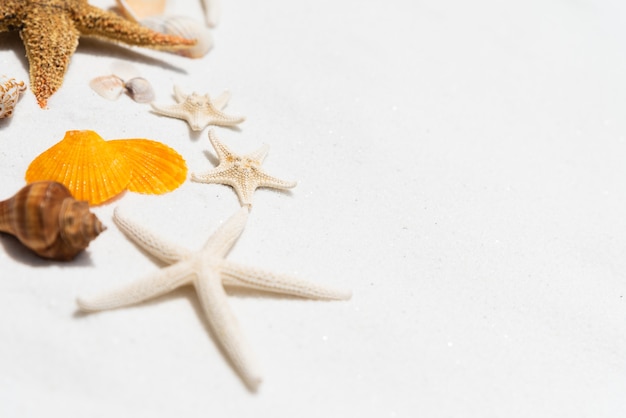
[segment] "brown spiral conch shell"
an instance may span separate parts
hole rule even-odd
[[[44,181],[33,183],[24,187],[12,197],[0,203],[0,231],[12,234],[23,244],[42,257],[56,260],[67,261],[72,259],[88,246],[90,242],[106,229],[90,210],[87,201],[76,201],[65,186],[58,182]]]

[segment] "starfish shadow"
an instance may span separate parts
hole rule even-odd
[[[272,193],[280,194],[289,197],[293,197],[293,190],[277,189],[271,187],[267,187],[261,186],[256,190],[261,190],[268,191]]]
[[[188,126],[188,130],[190,139],[195,142],[198,142],[200,139],[204,130],[204,129],[200,131],[195,131]]]
[[[28,72],[29,67],[24,46],[18,34],[16,33],[2,33],[0,36],[0,51],[11,50],[19,61],[21,62],[23,68]],[[9,73],[5,75],[10,76]]]
[[[203,153],[205,156],[214,167],[217,167],[219,164],[219,158],[209,151],[208,150],[204,150]]]
[[[135,50],[130,47],[108,43],[94,38],[85,37],[80,39],[79,45],[77,49],[77,53],[84,53],[95,56],[109,56],[107,57],[123,60],[128,60],[156,66],[183,74],[187,73],[185,70],[170,63],[165,58],[161,59],[149,56]],[[168,54],[165,51],[160,53]]]
[[[80,253],[71,261],[61,261],[46,259],[38,256],[31,250],[19,242],[19,240],[11,235],[4,233],[0,233],[0,243],[8,256],[19,262],[36,268],[45,267],[47,268],[51,265],[66,266],[71,268],[93,266],[93,262],[87,250]]]

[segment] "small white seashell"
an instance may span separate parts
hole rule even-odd
[[[114,100],[118,99],[121,94],[125,91],[124,81],[119,77],[113,74],[109,75],[97,77],[90,81],[89,85],[98,94],[106,99],[110,100]]]
[[[220,0],[202,0],[205,17],[206,24],[210,27],[215,27],[219,21],[220,16],[221,12],[221,7]]]
[[[178,54],[190,58],[199,58],[207,54],[213,45],[213,39],[210,29],[200,22],[192,18],[184,16],[160,16],[141,19],[139,23],[153,30],[164,34],[175,35],[188,39],[196,39],[197,43],[193,47],[175,51]]]
[[[138,21],[144,18],[152,16],[162,15],[165,9],[166,0],[116,0],[124,15],[131,20]]]
[[[154,100],[154,92],[151,85],[146,79],[140,77],[136,77],[131,79],[125,83],[125,87],[128,95],[134,100],[139,103],[148,103]]]
[[[4,118],[8,118],[12,116],[14,108],[19,98],[19,94],[25,90],[27,85],[22,81],[18,82],[13,78],[9,78],[3,75],[0,78],[0,119]]]

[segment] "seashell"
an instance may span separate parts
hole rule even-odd
[[[23,244],[40,256],[46,258],[65,261],[73,259],[78,253],[86,248],[93,239],[106,229],[94,214],[89,211],[88,202],[75,200],[69,190],[63,185],[57,182],[46,182],[33,183],[24,187],[12,197],[0,203],[0,231],[12,234]]]
[[[177,188],[187,179],[187,168],[185,160],[173,149],[161,143],[145,139],[124,139],[107,141],[111,145],[116,147],[125,155],[132,167],[132,177],[127,187],[129,191],[147,194],[161,194],[172,191]]]
[[[146,139],[125,139],[106,141],[93,131],[68,131],[62,140],[35,158],[28,168],[25,177],[28,182],[47,180],[53,180],[64,184],[78,199],[86,200],[93,205],[104,203],[126,189],[146,194],[160,194],[174,190],[184,182],[187,172],[185,160],[173,149],[161,143]]]
[[[154,98],[154,91],[150,83],[146,79],[139,77],[139,73],[135,67],[130,64],[119,61],[112,65],[113,74],[97,77],[91,80],[89,84],[91,88],[101,96],[109,100],[117,100],[123,91],[127,94],[134,100],[139,103],[150,103]]]
[[[147,80],[141,77],[135,77],[126,82],[124,86],[128,95],[135,101],[139,103],[148,103],[154,100],[155,95],[151,85]]]
[[[221,12],[221,7],[220,0],[202,0],[203,10],[204,8],[205,20],[209,27],[215,27],[218,23],[220,18]]]
[[[13,78],[9,78],[5,76],[0,76],[0,119],[4,118],[8,118],[12,116],[14,108],[19,98],[19,94],[25,90],[27,85],[22,81],[18,82]]]
[[[166,0],[115,0],[121,9],[124,16],[132,20],[137,21],[150,16],[162,15],[165,9]]]
[[[180,36],[189,39],[196,39],[197,43],[192,47],[171,52],[190,58],[200,58],[207,54],[213,46],[213,38],[210,29],[200,22],[192,18],[184,16],[157,16],[139,20],[139,23],[153,30],[164,34]]]
[[[60,142],[50,148],[37,157],[29,166],[25,176],[28,183],[44,180],[53,180],[64,184],[77,199],[86,200],[92,205],[98,205],[121,193],[129,183],[131,176],[131,167],[124,155],[117,148],[108,146],[107,142],[96,133],[88,130],[81,131],[68,131]]]
[[[107,75],[94,78],[90,81],[89,86],[97,93],[102,97],[109,100],[116,100],[126,89],[124,82],[121,78],[115,75]]]

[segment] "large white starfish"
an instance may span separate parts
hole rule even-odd
[[[227,104],[230,97],[230,92],[226,91],[213,100],[208,94],[202,95],[197,93],[187,94],[182,91],[180,87],[174,85],[174,96],[177,103],[170,105],[159,104],[152,102],[151,106],[156,113],[166,116],[186,120],[193,131],[200,131],[209,125],[226,126],[234,126],[244,121],[246,117],[227,115],[221,111]]]
[[[212,329],[231,362],[249,388],[254,391],[261,382],[261,374],[240,330],[238,323],[227,303],[227,297],[223,285],[234,286],[314,299],[350,299],[351,292],[334,289],[309,282],[284,274],[278,274],[228,261],[225,257],[245,227],[249,212],[248,207],[243,207],[215,231],[200,251],[193,252],[170,243],[122,216],[116,208],[114,215],[114,220],[121,230],[141,247],[157,258],[170,265],[144,278],[117,289],[92,297],[78,298],[77,303],[81,310],[89,312],[112,309],[135,304],[167,293],[181,286],[191,284],[195,287],[203,310]]]
[[[254,191],[259,187],[267,187],[285,190],[295,187],[297,183],[294,181],[285,181],[269,175],[262,170],[261,166],[269,150],[269,146],[265,145],[259,149],[251,153],[241,156],[234,153],[217,138],[213,130],[209,130],[209,139],[214,148],[217,153],[219,160],[219,165],[213,169],[205,173],[201,174],[192,173],[191,178],[192,181],[207,183],[219,183],[232,186],[237,194],[242,206],[251,206]]]

